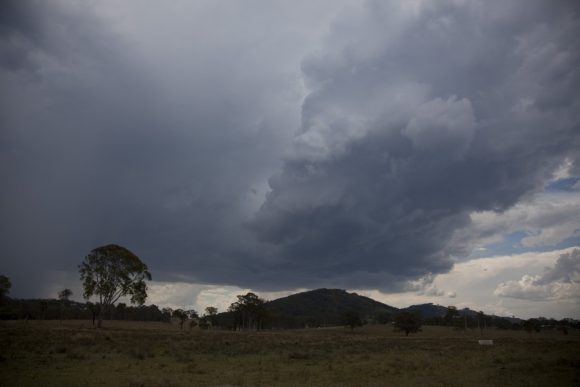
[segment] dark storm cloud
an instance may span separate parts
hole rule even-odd
[[[377,287],[390,290],[400,288],[404,282],[427,274],[447,272],[456,258],[469,254],[470,242],[457,243],[452,239],[455,232],[470,225],[470,211],[504,211],[526,195],[541,190],[547,178],[567,157],[578,162],[580,144],[579,51],[580,21],[573,3],[513,2],[507,4],[432,2],[419,3],[377,1],[335,24],[324,49],[304,61],[303,70],[312,91],[303,104],[301,129],[295,140],[295,155],[286,162],[283,170],[269,181],[272,191],[251,225],[263,241],[277,246],[282,260],[302,274],[352,287]]]
[[[513,2],[506,4],[470,3],[357,2],[332,24],[324,40],[317,42],[336,2],[320,3],[298,2],[266,9],[263,4],[173,2],[164,8],[134,3],[83,3],[3,1],[0,34],[0,176],[2,181],[0,230],[1,270],[13,278],[15,294],[38,295],[53,271],[73,272],[86,252],[103,243],[119,243],[133,250],[149,264],[156,279],[179,279],[271,289],[324,286],[404,288],[407,281],[450,270],[455,257],[469,252],[470,242],[457,243],[453,233],[470,225],[470,211],[507,209],[527,194],[540,190],[548,176],[566,158],[578,160],[580,104],[578,93],[578,18],[573,3]],[[302,103],[299,63],[309,93]],[[30,282],[29,268],[37,268]]]
[[[279,132],[264,130],[273,120],[288,122],[277,126],[281,131],[292,124],[291,115],[282,109],[275,110],[278,97],[261,95],[265,86],[252,84],[258,75],[274,77],[271,71],[258,70],[236,73],[222,63],[227,57],[208,53],[188,62],[192,66],[206,66],[204,73],[180,72],[184,57],[169,58],[165,67],[142,53],[127,39],[123,39],[89,6],[65,3],[6,2],[4,9],[12,11],[4,17],[2,51],[20,53],[17,58],[4,63],[0,72],[2,136],[0,173],[2,177],[0,238],[3,248],[1,270],[13,278],[15,295],[39,295],[56,271],[73,272],[84,255],[97,245],[113,242],[127,246],[142,256],[160,280],[164,273],[195,274],[202,263],[201,279],[216,277],[211,270],[228,269],[224,251],[239,250],[241,238],[240,218],[256,205],[259,185],[276,167]],[[193,35],[189,42],[196,49],[207,41],[208,37]],[[229,83],[247,87],[243,90],[223,90]],[[174,36],[166,36],[161,45],[166,46]],[[162,83],[171,83],[171,90],[164,89]],[[286,83],[275,79],[271,86]]]
[[[115,61],[118,47],[101,47],[95,20],[79,10],[54,7],[42,2],[8,1],[2,3],[2,23],[0,38],[1,57],[0,66],[0,123],[1,127],[0,172],[3,188],[0,194],[2,213],[0,224],[1,241],[5,248],[2,253],[2,270],[12,276],[16,294],[27,288],[34,294],[43,283],[41,279],[48,270],[60,268],[65,257],[93,238],[95,216],[91,222],[82,222],[84,208],[99,205],[89,198],[89,192],[100,192],[94,181],[95,170],[90,168],[92,141],[100,137],[92,132],[97,126],[94,121],[99,112],[80,101],[91,99],[101,100],[110,84],[123,81],[123,75],[109,70],[122,68]],[[105,117],[101,126],[111,126]],[[106,109],[107,99],[101,106]]]

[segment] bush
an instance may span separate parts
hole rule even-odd
[[[408,312],[404,312],[397,315],[394,322],[396,330],[400,331],[404,331],[407,337],[411,333],[415,333],[421,331],[420,327],[422,326],[421,319],[416,314]]]

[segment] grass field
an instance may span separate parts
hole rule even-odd
[[[568,335],[555,332],[534,333],[487,330],[481,338],[478,331],[455,331],[445,327],[424,327],[422,332],[408,337],[385,326],[369,326],[353,331],[340,328],[248,333],[238,332],[188,330],[180,331],[174,326],[165,323],[105,322],[105,329],[95,330],[88,321],[65,321],[62,325],[57,321],[14,321],[0,323],[0,386],[176,386],[379,386],[396,385],[461,386],[580,386],[580,333],[574,330]],[[494,339],[494,346],[479,346],[479,338]]]

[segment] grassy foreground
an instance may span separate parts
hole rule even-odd
[[[479,331],[458,332],[445,327],[424,327],[423,332],[407,337],[384,326],[369,326],[353,331],[341,328],[249,333],[236,332],[188,330],[180,331],[174,326],[162,323],[106,322],[104,330],[96,330],[86,321],[47,322],[43,321],[0,322],[0,386],[186,386],[190,385],[213,386],[382,386],[390,385],[468,386],[580,386],[580,333],[573,331],[567,336],[554,332],[529,333],[521,332],[484,331],[484,339],[494,339],[494,346],[479,346]]]

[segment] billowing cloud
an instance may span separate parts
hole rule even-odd
[[[575,192],[543,192],[522,200],[512,207],[503,212],[489,211],[474,212],[470,214],[471,223],[469,227],[457,232],[454,237],[458,243],[467,243],[468,240],[477,241],[481,246],[492,243],[499,242],[507,235],[517,232],[525,233],[520,242],[523,248],[536,248],[556,245],[568,239],[580,237],[580,195]]]
[[[563,300],[570,299],[580,303],[580,250],[576,249],[571,252],[562,254],[557,261],[554,267],[546,269],[541,275],[524,275],[520,280],[501,283],[496,289],[494,293],[496,296],[535,301]]]
[[[454,289],[430,287],[427,279],[448,271],[482,241],[475,214],[510,214],[540,192],[566,163],[566,176],[580,176],[579,18],[574,2],[407,2],[330,0],[321,2],[250,3],[174,1],[170,4],[119,2],[92,3],[3,1],[0,16],[0,180],[2,270],[14,280],[14,294],[39,296],[52,271],[73,271],[84,255],[99,244],[119,243],[138,253],[163,285],[154,292],[156,298],[179,304],[169,283],[195,282],[200,285],[184,292],[198,298],[207,284],[269,291],[325,286],[398,291],[417,285],[416,291],[439,295]],[[551,234],[538,219],[524,243],[532,247],[550,243],[576,232],[574,220],[563,211],[553,219],[566,219],[566,227]]]
[[[406,286],[404,290],[408,292],[413,292],[419,296],[437,297],[441,297],[456,298],[456,291],[446,291],[439,288],[434,282],[436,278],[433,274],[429,274],[415,281],[409,281]]]
[[[413,304],[433,303],[445,306],[453,305],[459,308],[469,308],[503,316],[516,316],[522,318],[529,318],[541,316],[548,316],[561,319],[566,317],[580,318],[580,308],[578,308],[578,293],[573,282],[564,282],[562,278],[552,283],[552,293],[547,293],[550,287],[544,283],[545,288],[532,299],[529,293],[526,298],[518,298],[503,296],[498,293],[498,289],[506,289],[505,284],[517,284],[523,278],[529,277],[535,279],[543,277],[559,264],[561,255],[573,257],[575,248],[567,248],[544,252],[529,252],[518,254],[492,256],[456,263],[450,272],[413,281],[402,293],[385,293],[374,290],[356,290],[357,293],[366,295],[382,302],[398,307],[406,307]],[[560,289],[559,293],[554,291]]]
[[[474,135],[475,125],[475,119],[470,101],[466,99],[458,101],[454,96],[445,101],[437,98],[419,106],[406,127],[402,130],[402,134],[410,139],[414,148],[418,151],[430,152],[437,158],[447,155],[453,157],[462,157],[469,147]]]
[[[556,8],[539,2],[492,5],[479,2],[383,2],[375,1],[337,21],[326,40],[326,45],[302,63],[311,92],[303,102],[301,127],[295,139],[294,153],[288,157],[281,172],[270,179],[271,191],[251,226],[263,242],[276,247],[277,256],[300,277],[312,277],[317,281],[333,281],[349,287],[376,287],[388,290],[404,288],[406,281],[415,281],[425,275],[450,271],[456,257],[466,256],[480,237],[461,239],[456,234],[472,225],[472,214],[481,212],[502,213],[532,194],[540,191],[565,159],[574,164],[579,156],[579,111],[578,34],[580,23],[571,4],[560,3]],[[523,243],[530,245],[553,242],[561,235],[574,235],[575,223],[572,219],[552,236],[540,228]]]

